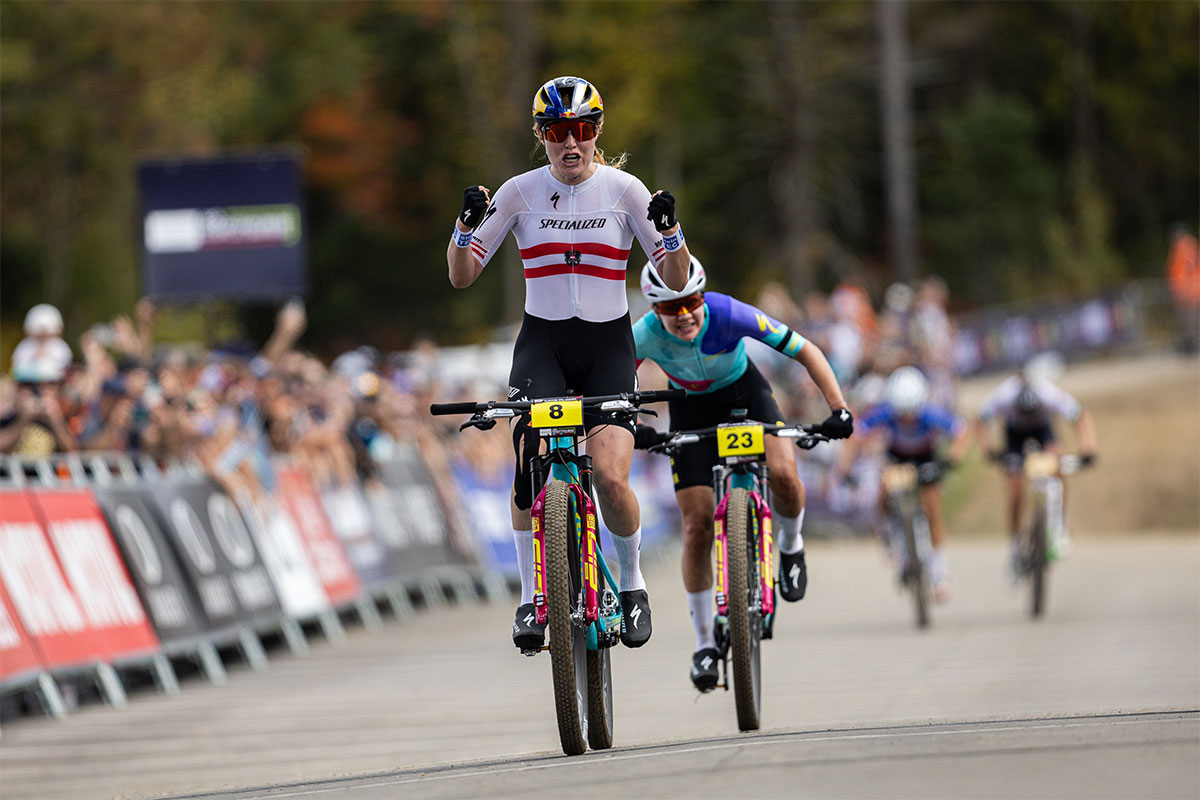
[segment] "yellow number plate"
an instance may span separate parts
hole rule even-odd
[[[727,457],[756,455],[764,453],[764,434],[762,425],[726,425],[720,427],[718,431],[718,456]]]
[[[582,404],[580,400],[574,399],[555,399],[534,403],[531,407],[531,427],[536,429],[547,428],[574,427],[582,426],[583,422]]]

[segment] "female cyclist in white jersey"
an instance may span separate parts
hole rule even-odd
[[[683,287],[690,261],[669,191],[651,194],[638,178],[606,164],[596,144],[603,123],[603,101],[593,84],[576,77],[559,77],[544,84],[533,97],[533,132],[547,154],[549,165],[511,178],[492,197],[486,186],[468,186],[447,255],[450,281],[458,289],[473,284],[511,229],[520,249],[527,291],[523,324],[515,345],[509,384],[510,401],[575,394],[609,394],[635,390],[636,359],[625,291],[625,269],[634,237],[669,284]],[[619,592],[624,618],[621,641],[632,648],[645,644],[651,633],[649,603],[639,564],[640,508],[628,482],[633,446],[632,425],[624,426],[588,413],[584,421],[598,499],[620,563]],[[545,629],[534,622],[533,607],[531,491],[522,449],[538,445],[522,418],[513,427],[517,464],[511,513],[523,594],[513,627],[513,642],[521,649],[540,647]]]

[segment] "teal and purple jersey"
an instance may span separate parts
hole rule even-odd
[[[902,457],[914,457],[932,453],[941,436],[956,436],[963,430],[964,422],[945,408],[930,404],[923,406],[914,417],[905,418],[898,414],[890,403],[883,402],[870,410],[860,421],[865,433],[885,427],[889,433],[889,452]]]
[[[705,297],[705,318],[699,335],[691,341],[685,341],[668,332],[652,310],[633,324],[638,362],[649,359],[658,364],[667,375],[672,386],[682,388],[693,394],[702,394],[718,390],[735,382],[746,372],[748,361],[743,339],[747,337],[762,341],[788,357],[795,358],[807,341],[786,325],[770,317],[755,307],[721,293],[706,292]]]

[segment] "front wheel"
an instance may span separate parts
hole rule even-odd
[[[748,491],[734,488],[729,494],[726,517],[726,531],[728,558],[728,617],[730,648],[732,654],[736,709],[739,729],[743,731],[757,730],[760,726],[761,698],[761,662],[760,653],[762,626],[761,599],[753,600],[751,596],[760,586],[758,570],[757,544],[753,535],[757,529],[752,516],[753,508]]]
[[[908,561],[907,575],[913,595],[915,617],[918,628],[926,628],[929,624],[929,589],[924,556],[917,537],[917,521],[915,513],[908,513],[903,520]]]
[[[1032,596],[1030,610],[1031,616],[1036,619],[1043,615],[1045,604],[1047,561],[1047,538],[1045,507],[1039,503],[1034,509],[1033,521],[1030,529],[1029,548],[1029,566]]]
[[[546,484],[545,505],[545,525],[546,565],[548,576],[547,596],[551,662],[556,713],[562,750],[569,755],[578,755],[586,752],[588,737],[588,655],[586,628],[573,624],[572,613],[580,596],[580,563],[578,542],[570,511],[569,490],[565,482],[554,480]]]

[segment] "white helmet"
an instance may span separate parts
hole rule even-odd
[[[24,321],[24,330],[27,336],[46,335],[57,336],[62,333],[63,325],[63,319],[58,309],[52,305],[44,303],[36,305],[29,310]]]
[[[928,399],[930,388],[928,381],[916,367],[905,366],[899,368],[892,373],[888,380],[885,391],[885,397],[888,403],[900,414],[911,414],[916,412]]]
[[[655,267],[649,260],[642,269],[640,283],[643,294],[652,304],[686,297],[704,290],[706,283],[706,277],[704,269],[699,261],[695,256],[691,256],[686,283],[681,291],[674,291],[668,287]]]

